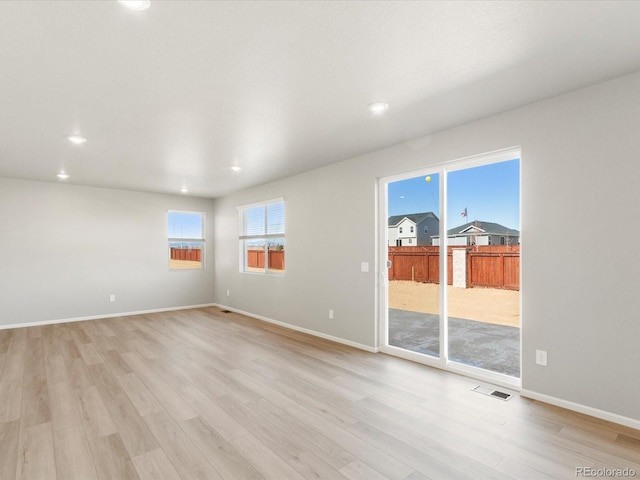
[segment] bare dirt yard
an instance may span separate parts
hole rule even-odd
[[[202,268],[202,263],[198,261],[180,260],[174,259],[170,259],[170,269],[198,269]]]
[[[463,288],[447,286],[448,300],[448,316],[453,317],[474,320],[493,324],[520,327],[520,291],[485,288]],[[389,282],[389,308],[435,314],[439,314],[439,285],[407,281],[394,280]]]

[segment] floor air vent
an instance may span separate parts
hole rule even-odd
[[[505,401],[509,400],[512,396],[512,394],[507,393],[496,390],[492,388],[485,387],[478,385],[471,390],[488,396],[491,396]]]
[[[229,310],[221,310],[221,313],[231,313],[231,311]]]

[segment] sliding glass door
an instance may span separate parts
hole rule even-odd
[[[451,285],[447,289],[447,316],[448,360],[518,378],[520,377],[520,302],[519,279],[520,244],[519,197],[519,158],[506,161],[453,170],[447,173],[447,189],[448,223],[447,240],[452,262]]]
[[[439,358],[440,354],[440,296],[438,287],[440,264],[439,247],[432,245],[432,238],[439,234],[440,199],[439,190],[439,173],[432,172],[388,183],[387,251],[388,265],[388,343],[395,347]]]
[[[383,347],[388,352],[444,368],[496,379],[508,384],[517,384],[520,376],[520,152],[512,151],[443,164],[438,167],[383,179],[381,183],[385,226],[381,236],[384,240],[385,276],[383,293],[384,317]]]

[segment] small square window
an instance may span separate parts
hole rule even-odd
[[[169,258],[169,266],[170,270],[202,269],[204,264],[204,244],[205,240],[204,233],[204,213],[171,211],[168,214],[168,236]]]

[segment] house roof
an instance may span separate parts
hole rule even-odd
[[[406,214],[400,215],[390,216],[388,220],[388,226],[395,226],[399,224],[404,218],[406,218],[417,224],[430,217],[438,221],[438,217],[432,212],[425,212],[423,213]]]
[[[476,220],[448,230],[448,235],[453,235],[460,234],[462,235],[470,233],[471,230],[480,230],[482,233],[498,235],[510,235],[515,236],[520,234],[519,230],[512,229],[496,223]],[[471,227],[476,227],[475,229]]]

